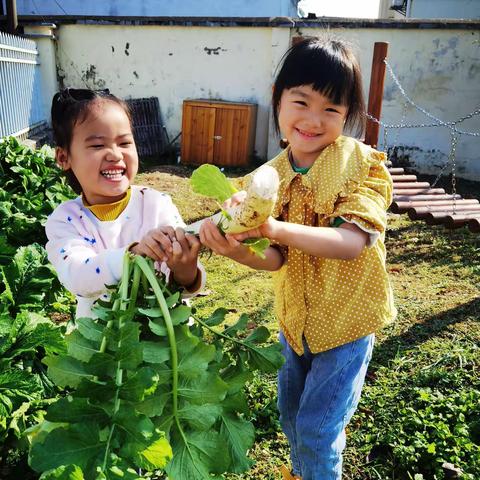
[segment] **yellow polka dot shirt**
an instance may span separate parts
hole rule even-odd
[[[281,220],[311,226],[329,227],[335,218],[340,217],[359,226],[366,231],[379,234],[373,245],[366,247],[358,258],[351,260],[342,260],[311,256],[293,248],[279,246],[285,257],[285,262],[281,269],[273,274],[276,302],[276,312],[283,332],[288,342],[299,355],[303,353],[302,338],[304,336],[312,352],[317,353],[342,345],[374,332],[395,318],[396,311],[385,265],[384,235],[386,227],[386,211],[392,200],[392,180],[384,164],[385,155],[350,137],[340,136],[335,142],[325,148],[307,173],[303,175],[294,171],[289,160],[289,148],[268,163],[278,170],[281,182],[278,199],[272,216]]]

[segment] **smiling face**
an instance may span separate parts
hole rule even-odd
[[[325,147],[334,142],[342,133],[348,110],[347,106],[335,104],[331,100],[308,85],[303,85],[283,90],[280,100],[278,111],[278,122],[280,130],[287,139],[289,143],[295,164],[300,167],[310,167]]]
[[[81,186],[86,201],[91,205],[112,203],[123,198],[138,171],[138,156],[133,137],[130,121],[126,113],[120,105],[107,100],[99,100],[92,103],[84,120],[75,124],[71,143],[69,149],[57,148],[56,155],[58,164],[65,170],[72,170]]]

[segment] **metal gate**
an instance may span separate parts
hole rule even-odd
[[[0,32],[0,137],[11,135],[19,136],[26,133],[40,124],[46,121],[46,115],[41,88],[41,81],[40,64],[38,60],[38,52],[34,41],[20,37]]]

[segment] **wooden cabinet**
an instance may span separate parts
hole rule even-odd
[[[244,166],[248,165],[253,154],[257,108],[256,104],[206,100],[184,100],[183,105],[181,155],[182,163],[200,165],[198,164],[210,163],[221,166]]]

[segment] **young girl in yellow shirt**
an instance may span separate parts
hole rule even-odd
[[[285,56],[273,88],[272,104],[276,128],[288,141],[288,147],[268,163],[277,169],[281,182],[278,200],[272,216],[259,228],[239,235],[223,237],[213,223],[205,222],[200,233],[200,240],[215,252],[254,268],[274,271],[276,310],[281,329],[280,337],[286,361],[279,374],[279,400],[280,421],[291,448],[292,474],[285,468],[282,473],[285,479],[321,480],[341,479],[342,453],[345,446],[345,428],[357,407],[374,343],[374,332],[394,319],[396,313],[385,265],[384,235],[386,227],[386,211],[392,199],[392,181],[384,164],[385,155],[351,137],[343,135],[344,129],[362,134],[365,121],[365,108],[359,64],[350,48],[341,40],[309,38],[293,46]],[[249,237],[266,237],[273,241],[263,260],[252,255],[239,241]],[[232,202],[242,201],[238,193]]]

